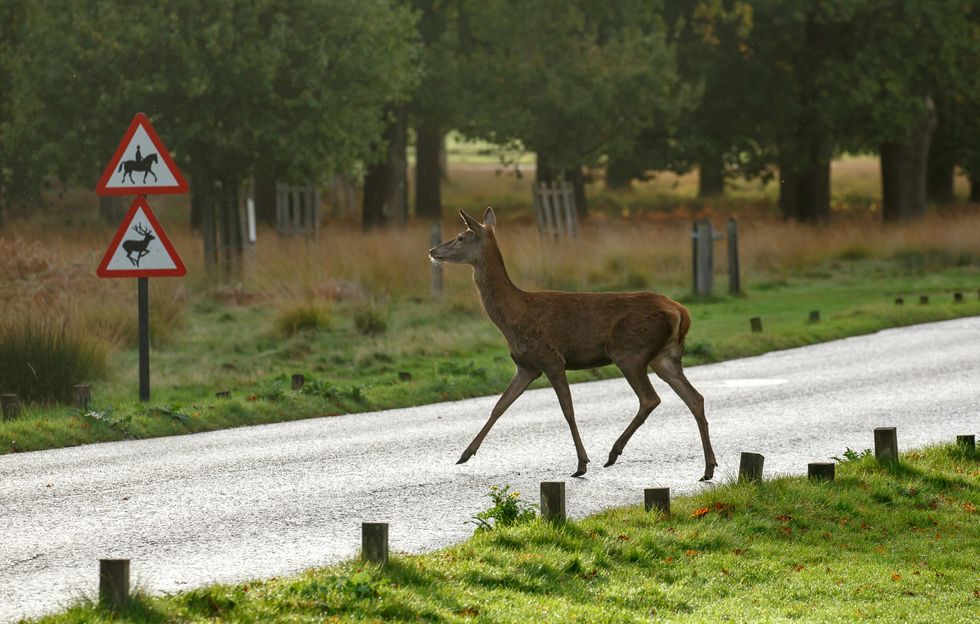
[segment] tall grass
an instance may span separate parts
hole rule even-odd
[[[104,375],[107,369],[107,349],[105,345],[65,323],[27,318],[22,320],[6,320],[0,323],[0,392],[17,394],[23,400],[31,402],[66,402],[70,397],[75,384],[95,379]]]

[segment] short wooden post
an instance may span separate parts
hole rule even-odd
[[[91,400],[91,394],[89,385],[75,385],[73,389],[73,406],[79,409],[87,409]]]
[[[808,464],[808,478],[812,480],[822,480],[833,481],[835,478],[835,464],[832,462],[817,462]]]
[[[8,420],[13,419],[19,416],[21,412],[21,405],[17,395],[15,394],[4,394],[0,396],[0,408],[4,420]]]
[[[226,399],[230,398],[232,392],[228,391],[219,391],[215,393],[215,397],[219,399]]]
[[[921,295],[919,299],[920,304],[924,305],[929,303],[929,299],[928,295]]]
[[[713,290],[713,257],[714,235],[712,223],[707,219],[696,222],[694,243],[695,253],[695,294],[701,297],[710,297]]]
[[[975,435],[957,435],[957,445],[965,450],[969,452],[976,452],[976,442]]]
[[[758,453],[742,452],[740,457],[739,474],[739,481],[761,482],[763,477],[764,456]]]
[[[362,559],[367,562],[385,565],[388,559],[388,523],[382,523],[362,522]]]
[[[130,559],[101,559],[99,569],[99,602],[106,606],[117,608],[124,606],[129,599],[130,581]]]
[[[904,298],[900,297],[899,297],[895,299],[895,304],[898,305],[903,305],[904,303]]]
[[[433,296],[441,296],[443,291],[443,271],[442,264],[438,262],[433,262],[431,270],[431,288]],[[440,220],[435,220],[432,225],[430,239],[431,247],[435,247],[441,244],[442,240],[442,226]]]
[[[961,303],[964,301],[963,294],[962,292],[956,292],[954,293],[954,297],[953,299],[954,303]]]
[[[305,384],[305,378],[303,374],[293,374],[291,378],[291,386],[292,390],[297,391],[301,390]]]
[[[818,323],[820,320],[820,314],[819,310],[812,310],[809,314],[809,323]]]
[[[898,462],[897,429],[894,427],[882,427],[874,429],[875,458],[880,462]]]
[[[644,498],[645,510],[649,512],[654,509],[661,511],[666,514],[670,514],[670,492],[669,488],[648,488],[644,490]]]
[[[398,371],[398,377],[400,381],[410,381],[413,379],[413,375],[407,371]]]
[[[727,241],[728,247],[729,287],[730,294],[735,295],[740,294],[740,274],[738,244],[738,225],[737,221],[734,217],[730,217],[728,221],[728,237]]]
[[[541,517],[544,519],[557,522],[563,522],[566,518],[565,489],[565,482],[540,482],[540,503]]]
[[[760,317],[751,317],[750,320],[750,325],[752,333],[762,333],[762,322]]]

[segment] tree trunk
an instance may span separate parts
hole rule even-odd
[[[206,225],[204,219],[204,213],[206,206],[206,194],[195,185],[194,190],[191,191],[190,220],[190,225],[192,229],[197,229],[202,228]]]
[[[809,164],[800,174],[798,181],[798,190],[799,194],[797,218],[802,222],[817,223],[829,221],[830,217],[830,161],[823,161]]]
[[[441,188],[442,170],[440,159],[443,143],[443,132],[437,123],[423,121],[416,126],[416,156],[415,213],[417,217],[424,217],[430,219],[439,219],[442,215]]]
[[[579,219],[584,219],[588,217],[588,209],[587,198],[585,188],[585,177],[581,166],[565,170],[563,177],[572,184],[575,201],[576,211]]]
[[[941,162],[940,156],[930,153],[927,171],[927,200],[940,204],[952,203],[955,199],[954,190],[954,173],[955,165],[951,162]]]
[[[975,203],[980,203],[980,177],[971,175],[969,179],[970,181],[970,188],[969,201]]]
[[[277,222],[277,176],[273,168],[264,166],[259,166],[254,177],[254,187],[253,191],[255,204],[255,214],[256,222],[265,224],[274,227]]]
[[[407,217],[407,116],[405,107],[401,106],[390,111],[390,120],[383,136],[386,146],[386,157],[381,161],[370,166],[365,177],[362,210],[362,227],[366,229],[394,224],[405,224]]]
[[[781,213],[784,219],[790,220],[799,218],[800,208],[799,204],[800,194],[800,176],[798,170],[791,164],[791,158],[784,156],[780,158],[779,171],[779,205]]]
[[[717,153],[701,158],[699,164],[699,180],[698,197],[702,198],[723,195],[724,193],[725,174],[723,157]]]
[[[607,190],[627,191],[631,190],[632,178],[637,177],[635,168],[628,158],[610,158],[606,167],[605,186]]]
[[[925,216],[927,206],[927,193],[926,189],[928,156],[931,137],[936,125],[936,114],[931,99],[927,99],[927,114],[909,136],[907,141],[902,143],[892,142],[884,143],[880,149],[880,158],[882,177],[882,213],[884,221],[894,221]]]

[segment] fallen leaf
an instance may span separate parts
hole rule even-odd
[[[623,534],[617,537],[618,542],[619,541],[624,542],[630,541],[631,538],[627,535]]]
[[[788,522],[792,520],[792,517],[788,515],[780,515],[775,517],[775,519],[781,522]]]
[[[722,567],[721,570],[722,574],[726,576],[730,575],[730,571],[726,568]]]
[[[735,556],[739,556],[743,554],[744,552],[744,550],[740,548],[736,548],[732,551]]]
[[[971,513],[976,512],[976,508],[970,501],[967,502],[963,504],[963,508],[966,512]]]
[[[693,549],[689,549],[685,551],[685,555],[688,557],[692,558],[698,555],[699,551]]]
[[[709,513],[709,507],[703,507],[695,510],[691,515],[695,518],[699,518]]]
[[[791,535],[792,533],[792,528],[788,526],[785,526],[780,528],[780,532],[786,535]]]
[[[666,563],[669,564],[673,563],[674,559],[672,556],[669,556],[664,559],[665,564]]]
[[[804,566],[800,564],[794,564],[792,568],[795,572],[800,572],[804,570]]]
[[[894,581],[899,581],[903,578],[902,577],[901,575],[897,573],[893,573],[890,578]]]
[[[884,546],[883,545],[879,545],[874,548],[875,552],[879,554],[885,554],[886,550]]]
[[[729,509],[729,505],[725,503],[721,502],[715,502],[713,505],[715,511],[717,512],[721,512],[725,511]]]

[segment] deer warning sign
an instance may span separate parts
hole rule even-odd
[[[123,220],[97,270],[97,275],[104,278],[119,277],[157,277],[185,275],[186,269],[171,242],[143,198],[139,197],[134,200],[126,216]]]
[[[132,195],[185,193],[188,189],[188,185],[145,114],[137,113],[97,184],[96,190],[99,195]]]

